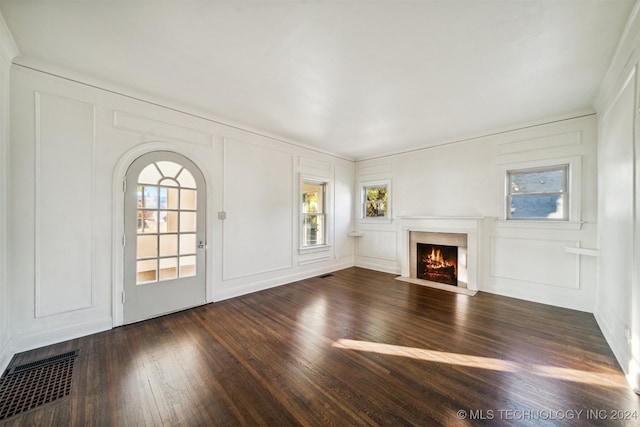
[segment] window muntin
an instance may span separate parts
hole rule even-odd
[[[302,221],[302,235],[301,237],[302,247],[308,247],[326,245],[326,205],[325,201],[326,195],[326,183],[322,182],[302,181],[302,205],[301,209]]]
[[[379,184],[377,185],[364,185],[362,191],[363,196],[362,217],[365,218],[388,218],[388,184]]]
[[[192,174],[182,166],[170,161],[158,161],[148,165],[139,173],[137,191],[137,281],[138,285],[179,278],[195,276],[196,272],[195,266],[197,246],[196,242],[197,198],[196,182]]]
[[[569,199],[568,188],[569,164],[544,167],[512,170],[507,170],[507,199],[506,220],[552,220],[569,221]]]

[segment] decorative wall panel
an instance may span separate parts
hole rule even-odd
[[[35,198],[36,220],[35,229],[35,310],[38,317],[87,308],[93,305],[94,282],[93,273],[93,234],[92,227],[94,143],[94,105],[45,93],[36,93],[36,193]]]
[[[294,217],[292,212],[293,176],[293,156],[289,153],[272,149],[266,146],[235,140],[226,139],[224,145],[224,165],[225,171],[223,203],[226,216],[223,226],[223,279],[226,280],[293,267],[293,241]]]
[[[367,257],[393,261],[397,261],[397,233],[394,231],[388,231],[366,230],[359,239],[358,249],[359,251],[358,255],[362,257]]]
[[[582,133],[578,131],[552,135],[543,137],[513,142],[506,143],[498,145],[498,154],[502,155],[506,154],[517,153],[536,150],[544,150],[556,147],[581,144],[582,140]]]
[[[513,238],[499,237],[494,236],[491,240],[491,276],[532,283],[569,288],[579,288],[579,256],[565,252],[565,247],[575,246],[575,242]]]
[[[176,141],[191,143],[207,146],[212,146],[212,135],[206,132],[156,120],[120,111],[114,111],[113,124],[115,128],[133,131],[144,135],[170,139]]]

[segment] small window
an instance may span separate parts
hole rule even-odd
[[[322,182],[318,182],[302,181],[302,206],[301,210],[302,220],[302,247],[309,247],[322,245],[326,245],[326,208],[325,203],[326,183]]]
[[[511,220],[569,220],[569,198],[567,181],[569,173],[569,164],[536,168],[512,170],[507,171],[507,187],[506,219]]]
[[[379,185],[367,185],[363,186],[363,218],[388,218],[388,184],[381,184]]]

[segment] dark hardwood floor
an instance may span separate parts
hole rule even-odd
[[[397,281],[393,275],[352,267],[325,278],[315,278],[15,355],[12,366],[78,348],[70,396],[2,421],[0,425],[95,425],[116,426],[139,425],[266,425],[273,426],[304,425],[425,425],[640,425],[640,397],[630,390],[592,315],[483,293],[470,297]]]

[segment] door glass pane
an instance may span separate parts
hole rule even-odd
[[[188,190],[182,189],[180,193],[181,193],[180,200],[180,209],[195,210],[196,208],[196,190]]]
[[[160,256],[168,256],[177,255],[178,245],[178,239],[176,234],[171,234],[167,235],[160,235]]]
[[[178,209],[178,196],[179,190],[176,188],[160,187],[160,202],[159,207],[162,209]]]
[[[190,277],[196,275],[196,268],[195,270],[196,262],[196,256],[184,256],[180,258],[180,277]]]
[[[137,238],[137,258],[146,258],[157,257],[157,235],[138,235]]]
[[[158,187],[152,186],[138,186],[138,207],[147,208],[158,208]]]
[[[180,232],[196,232],[196,212],[180,212]]]
[[[196,184],[195,180],[193,176],[188,170],[184,169],[180,172],[180,173],[177,178],[176,178],[179,183],[181,187],[194,188],[196,188]]]
[[[175,178],[178,174],[182,168],[182,166],[174,162],[168,161],[159,161],[155,162],[162,173],[164,177]]]
[[[157,184],[162,177],[159,172],[154,162],[144,168],[140,174],[138,178],[138,184]]]
[[[180,234],[180,254],[192,254],[196,252],[196,234]]]
[[[153,210],[138,210],[137,223],[137,233],[157,233],[157,211]]]
[[[178,232],[178,211],[159,211],[160,222],[159,223],[159,230],[161,233],[174,232]]]
[[[137,261],[137,285],[157,281],[157,262],[156,258],[151,260]]]
[[[177,278],[177,258],[174,257],[170,258],[164,258],[159,260],[160,268],[160,280],[168,280]]]

